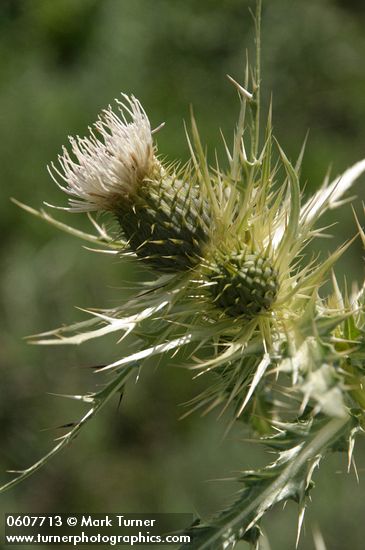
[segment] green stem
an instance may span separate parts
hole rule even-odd
[[[262,2],[261,0],[257,0],[256,9],[255,23],[256,35],[256,56],[255,79],[255,83],[256,87],[255,94],[256,110],[255,117],[254,144],[253,148],[254,158],[257,158],[258,154],[260,134],[260,96],[261,74],[261,22]]]

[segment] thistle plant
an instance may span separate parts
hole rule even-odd
[[[331,182],[327,177],[317,192],[304,202],[299,182],[304,146],[293,164],[273,136],[271,104],[263,132],[260,99],[260,24],[261,2],[256,3],[256,63],[251,71],[248,62],[242,84],[229,77],[239,96],[240,109],[232,145],[224,140],[226,159],[210,166],[193,116],[187,135],[190,157],[188,164],[168,163],[157,153],[153,129],[138,99],[123,95],[114,108],[105,109],[86,137],[70,138],[70,152],[66,147],[50,170],[52,177],[68,197],[67,212],[87,213],[95,232],[87,234],[57,220],[46,211],[19,204],[25,210],[63,230],[121,257],[131,257],[145,268],[150,277],[125,304],[113,308],[89,311],[89,319],[31,337],[31,342],[46,345],[78,344],[116,332],[120,342],[131,333],[136,335],[133,352],[97,370],[111,374],[100,391],[67,397],[86,403],[88,410],[48,454],[4,485],[1,490],[8,489],[44,466],[51,457],[62,450],[125,385],[129,379],[135,378],[149,358],[161,355],[169,357],[186,347],[184,365],[200,376],[211,373],[206,389],[190,402],[188,411],[226,410],[231,422],[240,422],[250,430],[252,437],[278,455],[266,468],[240,473],[241,490],[229,508],[209,519],[199,518],[188,530],[192,537],[191,549],[229,549],[242,539],[257,547],[260,543],[260,520],[274,504],[292,499],[299,505],[298,539],[315,469],[329,452],[346,452],[351,466],[356,435],[363,432],[365,405],[364,381],[365,357],[365,287],[341,293],[335,274],[335,264],[353,242],[347,242],[324,259],[310,257],[307,244],[323,235],[324,229],[317,224],[324,213],[347,202],[345,194],[365,169],[365,160],[360,161]],[[116,231],[108,230],[95,215],[104,213],[115,220]],[[355,216],[355,229],[365,246],[365,234]],[[332,291],[323,296],[322,285],[331,280]]]

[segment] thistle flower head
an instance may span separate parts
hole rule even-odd
[[[111,238],[119,253],[122,246],[158,274],[170,274],[148,284],[148,292],[139,292],[134,300],[103,315],[104,333],[120,329],[127,332],[149,320],[148,334],[156,327],[157,345],[143,351],[143,358],[195,342],[204,350],[204,360],[197,354],[189,365],[203,373],[216,369],[221,373],[219,384],[197,400],[194,406],[210,407],[235,401],[238,415],[244,410],[269,363],[289,334],[299,348],[302,342],[301,318],[306,318],[326,274],[346,247],[340,248],[322,262],[301,262],[304,249],[311,240],[322,232],[314,225],[326,209],[337,206],[342,195],[365,169],[363,160],[330,184],[326,181],[318,193],[303,205],[299,185],[302,151],[297,162],[293,165],[273,139],[270,108],[263,145],[260,149],[257,118],[251,125],[251,151],[247,153],[244,138],[247,103],[255,114],[255,94],[241,93],[244,88],[233,81],[242,97],[239,119],[231,148],[225,143],[229,169],[222,170],[218,164],[213,168],[209,166],[194,118],[188,142],[192,161],[182,169],[175,164],[165,166],[155,158],[148,119],[138,101],[124,97],[130,103],[131,123],[119,119],[108,109],[95,125],[103,137],[102,143],[94,137],[72,141],[79,164],[73,163],[66,152],[61,159],[69,185],[62,188],[74,197],[77,189],[79,200],[72,198],[70,209],[76,211],[93,208],[111,210],[119,223],[125,240],[122,244]],[[62,335],[62,341],[72,343],[98,336],[100,331],[86,331],[84,336]],[[108,367],[114,370],[136,359],[138,352]],[[99,187],[99,194],[80,195],[90,182]],[[139,158],[140,171],[130,160]],[[50,335],[44,342],[55,342]],[[256,371],[261,375],[253,384]]]
[[[265,381],[268,367],[275,364],[283,349],[300,350],[311,320],[321,313],[318,292],[326,274],[347,246],[341,247],[322,262],[301,262],[304,249],[310,240],[322,234],[315,224],[326,209],[338,206],[342,195],[365,169],[365,162],[361,161],[330,184],[326,181],[321,189],[303,205],[299,186],[300,166],[303,150],[296,164],[291,163],[279,146],[275,149],[269,112],[264,144],[260,150],[257,134],[252,130],[251,152],[247,154],[244,141],[246,103],[254,110],[255,96],[251,94],[242,98],[239,120],[231,149],[226,145],[228,169],[210,167],[193,117],[191,135],[187,137],[191,155],[191,163],[183,168],[159,165],[157,170],[114,201],[112,210],[119,223],[126,241],[105,240],[106,231],[95,223],[103,242],[120,253],[122,247],[147,264],[159,276],[125,305],[96,314],[83,325],[53,331],[41,337],[40,343],[79,343],[119,329],[126,335],[134,329],[150,343],[154,333],[153,344],[109,365],[104,369],[121,372],[146,358],[192,345],[188,366],[202,374],[213,371],[218,375],[217,383],[192,400],[190,409],[235,406],[235,415],[240,416],[249,405],[253,407],[255,390]],[[98,323],[105,325],[94,329],[89,327]],[[110,158],[110,166],[114,167],[115,159]]]
[[[94,211],[113,211],[118,203],[135,191],[139,184],[146,179],[154,177],[160,166],[155,154],[151,128],[149,120],[139,101],[133,96],[122,95],[124,101],[115,100],[118,106],[119,115],[110,108],[104,110],[90,130],[89,137],[69,137],[72,154],[64,147],[63,154],[58,157],[60,169],[53,164],[50,172],[54,180],[70,197],[68,210],[75,212]],[[62,179],[65,183],[60,185],[58,178]]]
[[[114,332],[122,332],[121,340],[134,330],[139,337],[130,354],[97,370],[114,372],[114,378],[97,393],[71,396],[88,404],[89,410],[42,460],[25,470],[1,489],[11,487],[41,467],[48,459],[66,446],[107,401],[121,390],[146,359],[188,348],[186,365],[201,375],[213,371],[216,380],[190,402],[190,410],[233,407],[233,419],[242,417],[279,452],[277,460],[266,468],[241,474],[245,486],[236,502],[209,524],[195,523],[191,530],[195,537],[191,549],[232,547],[242,538],[255,544],[259,535],[258,523],[265,512],[275,504],[290,497],[300,503],[299,532],[314,469],[325,453],[347,447],[350,466],[356,433],[365,427],[364,361],[365,353],[365,328],[364,287],[352,296],[341,295],[334,277],[334,294],[326,301],[319,296],[319,290],[329,272],[348,245],[342,246],[323,261],[305,258],[306,244],[323,233],[315,224],[326,209],[339,206],[343,194],[365,169],[364,159],[331,183],[327,182],[303,205],[299,184],[303,149],[293,165],[273,138],[270,107],[264,140],[260,140],[260,27],[261,1],[257,1],[256,21],[257,70],[251,72],[247,66],[244,87],[230,78],[241,96],[241,109],[231,148],[224,141],[229,167],[210,166],[193,117],[192,138],[188,137],[192,161],[185,167],[165,166],[156,159],[149,120],[137,99],[123,95],[124,103],[118,102],[121,119],[109,107],[99,118],[88,138],[70,138],[74,158],[65,150],[59,158],[61,169],[52,168],[66,183],[60,187],[71,196],[68,211],[110,211],[119,222],[125,241],[113,238],[90,217],[99,234],[95,238],[55,221],[48,214],[27,209],[69,232],[112,248],[118,255],[123,248],[150,266],[157,279],[143,284],[136,296],[125,304],[109,310],[93,310],[89,320],[38,335],[38,344],[76,344]],[[358,222],[360,236],[365,244],[365,233]],[[250,132],[248,155],[244,137]],[[251,73],[252,94],[246,90]],[[250,121],[246,123],[246,110],[250,110]]]

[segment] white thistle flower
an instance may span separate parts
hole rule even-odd
[[[64,146],[62,155],[57,156],[61,168],[57,168],[52,162],[50,172],[52,177],[60,188],[70,196],[68,210],[74,212],[101,211],[114,211],[120,200],[127,196],[145,179],[151,178],[159,169],[159,163],[155,155],[150,122],[140,102],[133,96],[122,95],[124,102],[117,100],[119,116],[110,108],[105,109],[94,124],[93,128],[89,128],[90,134],[86,137],[69,137],[73,157]],[[66,184],[59,184],[58,177],[63,180]],[[127,121],[126,114],[130,115],[131,121]]]

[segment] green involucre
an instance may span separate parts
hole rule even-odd
[[[208,268],[209,272],[208,279],[212,284],[208,288],[216,305],[224,309],[227,314],[234,317],[241,316],[251,319],[265,310],[269,310],[277,295],[279,288],[278,275],[269,257],[262,253],[243,248],[227,254],[220,254],[210,262]]]
[[[139,188],[138,192],[125,201],[119,203],[116,215],[125,237],[128,241],[130,247],[137,256],[155,269],[162,272],[175,272],[184,271],[194,267],[200,260],[203,255],[204,246],[209,241],[212,222],[210,210],[208,203],[202,196],[199,187],[191,184],[187,181],[168,177],[155,180],[144,181]]]

